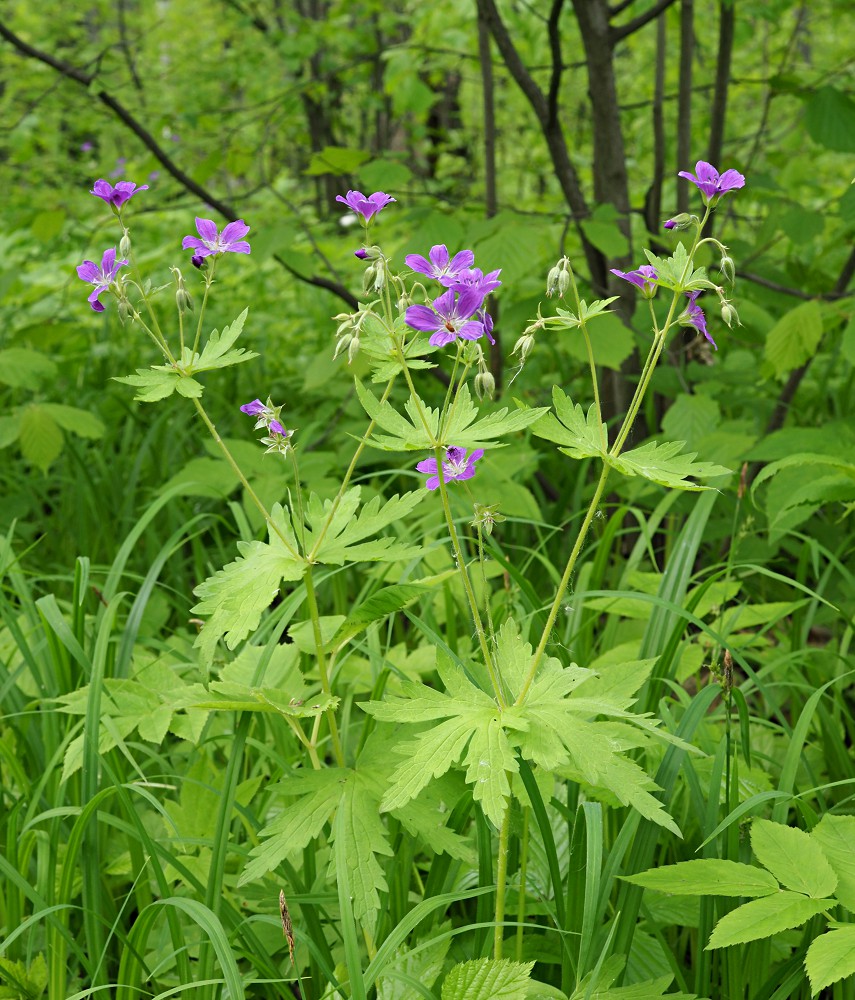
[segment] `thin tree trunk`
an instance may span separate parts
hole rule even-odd
[[[693,24],[694,0],[681,0],[680,22],[681,26],[677,137],[677,161],[679,170],[690,170],[692,162],[691,106],[692,94],[692,66],[694,50],[694,33]],[[679,178],[677,188],[677,213],[687,213],[689,209],[689,181]]]
[[[666,19],[663,13],[657,20],[657,34],[656,59],[652,113],[653,149],[653,167],[651,183],[646,193],[644,211],[646,228],[650,234],[657,237],[661,234],[662,218],[661,202],[665,168],[665,139],[663,106],[664,102],[665,72],[667,45]]]
[[[707,160],[719,169],[724,169],[722,157],[724,140],[735,23],[735,0],[719,0],[719,34],[715,84],[711,113],[710,131]],[[712,234],[714,216],[710,216],[703,234],[707,236]]]

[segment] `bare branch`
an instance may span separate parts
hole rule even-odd
[[[674,0],[661,0],[644,13],[623,25],[612,28],[612,36],[613,42],[620,41],[641,28],[651,21],[655,19],[676,1]]]
[[[559,22],[564,0],[554,0],[548,20],[548,35],[551,53],[552,67],[547,98],[548,113],[550,122],[557,122],[558,116],[558,100],[562,70],[562,58]]]

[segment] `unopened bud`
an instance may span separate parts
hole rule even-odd
[[[353,337],[350,333],[345,333],[338,341],[335,350],[333,360],[335,360],[344,350],[348,350]]]
[[[555,294],[558,288],[559,275],[562,273],[557,265],[548,272],[547,281],[546,294],[550,297]]]
[[[528,355],[534,347],[535,339],[533,335],[526,333],[521,336],[516,343],[511,354],[520,354],[520,362],[524,363]]]
[[[180,313],[184,313],[188,311],[193,311],[193,302],[190,294],[183,285],[182,281],[175,293],[177,307]]]
[[[191,262],[194,267],[201,270],[204,266],[205,262],[205,257],[201,255],[196,254],[191,257]]]
[[[348,347],[348,364],[351,364],[357,355],[360,347],[360,342],[358,336],[353,336]]]
[[[475,376],[474,383],[475,393],[479,400],[486,398],[493,400],[495,392],[495,379],[491,372],[485,370],[480,372]]]
[[[363,248],[353,251],[355,257],[361,260],[368,259],[369,255],[367,250]]]
[[[121,258],[128,258],[131,252],[131,242],[128,229],[125,229],[119,245],[119,253]]]
[[[683,231],[689,228],[692,224],[694,220],[693,216],[687,213],[680,213],[664,223],[664,228],[671,230]]]
[[[560,297],[564,297],[570,285],[570,274],[566,269],[562,269],[559,274],[558,279],[558,290]]]
[[[363,288],[365,292],[370,291],[373,287],[377,277],[377,267],[375,263],[367,267],[363,275]]]
[[[723,255],[720,262],[720,270],[727,281],[731,284],[733,284],[735,280],[735,265],[733,259],[727,255]]]
[[[374,291],[379,293],[383,290],[386,284],[386,271],[384,266],[378,263],[376,266],[376,272],[373,285]]]
[[[721,307],[721,315],[723,320],[730,329],[735,325],[741,327],[741,323],[737,311],[730,302],[722,302]]]
[[[118,304],[118,312],[120,320],[123,324],[132,316],[133,311],[131,306],[127,299],[121,298]]]

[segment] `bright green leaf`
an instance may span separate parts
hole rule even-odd
[[[835,905],[833,900],[826,899],[822,900],[812,899],[793,891],[782,891],[776,894],[753,900],[728,913],[717,923],[707,946],[707,950],[739,944],[770,937],[784,930],[799,926],[815,915]]]
[[[676,895],[706,895],[743,897],[762,897],[777,893],[779,889],[776,879],[762,868],[722,859],[697,859],[651,869],[646,872],[630,876],[623,876],[624,880],[643,887]]]
[[[450,969],[443,984],[441,995],[442,1000],[525,1000],[532,988],[530,976],[534,963],[517,963],[504,959],[498,960],[485,958],[457,964]]]
[[[826,813],[810,834],[811,839],[820,845],[822,851],[838,878],[838,883],[833,895],[850,911],[855,912],[855,816],[840,816]]]
[[[42,404],[30,404],[22,409],[20,416],[20,428],[19,437],[21,453],[26,460],[45,472],[62,451],[63,435],[57,423]]]
[[[809,948],[805,960],[805,966],[811,985],[812,996],[841,979],[855,975],[855,926],[844,926],[830,930],[814,939]]]
[[[751,842],[755,857],[787,888],[815,898],[825,898],[833,894],[837,884],[837,877],[823,852],[819,842],[800,829],[758,818],[753,821],[751,828]]]

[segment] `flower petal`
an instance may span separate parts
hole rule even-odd
[[[436,313],[429,307],[422,305],[413,305],[408,308],[405,315],[405,320],[407,324],[415,330],[424,331],[436,331],[440,325],[440,320]]]
[[[196,217],[195,221],[197,230],[202,239],[209,242],[216,242],[218,235],[218,231],[215,223],[211,220]]]
[[[243,219],[239,219],[228,224],[223,230],[221,236],[222,243],[226,244],[241,240],[249,231],[250,227],[244,223]]]
[[[78,276],[81,280],[91,283],[97,279],[100,273],[97,264],[89,260],[84,260],[84,262],[76,268]]]
[[[223,247],[225,252],[232,252],[250,254],[251,250],[250,245],[245,241],[237,241]]]

